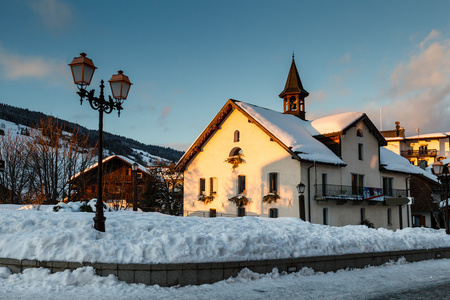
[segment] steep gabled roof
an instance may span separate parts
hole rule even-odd
[[[294,157],[301,160],[328,164],[341,165],[347,165],[327,147],[311,135],[310,131],[314,131],[311,127],[309,121],[305,121],[292,115],[283,114],[279,112],[238,101],[230,99],[181,158],[177,165],[177,170],[183,170],[185,167],[201,149],[208,140],[218,129],[220,125],[233,110],[238,110],[270,137],[274,141],[278,143],[283,148]]]
[[[112,155],[102,160],[102,164],[106,164],[105,163],[114,159],[117,159],[121,160],[130,166],[135,163],[134,161],[124,156],[120,155]],[[86,173],[93,170],[97,168],[98,164],[98,162],[97,162],[83,170],[83,171],[78,173],[70,178],[70,180],[74,180],[75,179],[83,173]],[[150,173],[144,165],[138,164],[138,171],[140,171],[148,174]]]
[[[279,97],[283,98],[285,94],[301,94],[305,96],[306,98],[309,94],[303,87],[298,71],[295,64],[294,58],[293,56],[290,69],[288,75],[284,90],[280,93]]]

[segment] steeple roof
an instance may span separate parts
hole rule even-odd
[[[280,93],[279,97],[282,98],[287,94],[300,94],[306,97],[310,94],[304,89],[294,61],[294,54],[293,56],[291,65],[287,79],[284,90]]]

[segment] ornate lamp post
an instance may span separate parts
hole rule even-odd
[[[138,165],[135,161],[132,166],[133,180],[133,211],[137,211],[137,191],[136,187],[137,175]]]
[[[103,157],[103,113],[110,114],[113,110],[117,110],[120,118],[120,110],[123,110],[122,105],[128,94],[131,84],[129,78],[120,71],[109,80],[113,96],[108,96],[108,101],[104,95],[104,81],[101,80],[99,97],[94,96],[95,89],[88,91],[85,89],[90,83],[96,68],[92,60],[86,57],[86,53],[81,53],[79,57],[74,58],[69,65],[72,73],[74,82],[80,90],[76,93],[80,96],[80,105],[85,100],[89,101],[92,108],[99,111],[99,129],[98,152],[98,194],[96,206],[96,214],[94,218],[94,228],[99,231],[105,232],[105,219],[103,211],[102,174],[103,175],[102,165]]]
[[[450,165],[445,166],[443,162],[439,161],[437,161],[432,164],[432,168],[434,173],[438,178],[441,183],[444,187],[444,195],[446,203],[445,224],[446,233],[450,235],[449,220],[448,198],[448,192],[450,180]],[[441,208],[441,205],[438,206]]]

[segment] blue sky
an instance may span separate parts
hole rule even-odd
[[[281,111],[282,103],[278,95],[283,90],[293,53],[304,87],[310,94],[306,103],[306,117],[310,119],[346,111],[364,111],[380,129],[380,118],[384,130],[393,129],[395,121],[400,121],[408,135],[415,135],[417,127],[424,133],[450,131],[450,65],[450,1],[195,1],[107,1],[19,0],[0,3],[0,102],[50,114],[94,129],[98,129],[98,114],[86,103],[80,106],[67,64],[81,52],[86,52],[98,68],[90,85],[97,90],[101,79],[107,80],[119,70],[123,70],[134,84],[119,119],[115,112],[104,119],[104,130],[135,139],[144,143],[162,145],[184,150],[190,145],[225,103],[230,98]]]

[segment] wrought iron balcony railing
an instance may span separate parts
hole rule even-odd
[[[385,197],[407,197],[407,190],[399,189],[386,189],[370,187],[359,187],[339,185],[322,185],[318,184],[320,185],[315,185],[315,198],[318,200],[322,199],[325,200],[331,199],[340,200],[366,200],[383,201]]]
[[[435,149],[429,149],[425,150],[425,149],[423,150],[401,150],[401,156],[408,157],[418,157],[422,156],[425,157],[427,156],[432,157],[436,157],[437,155],[437,150]]]

